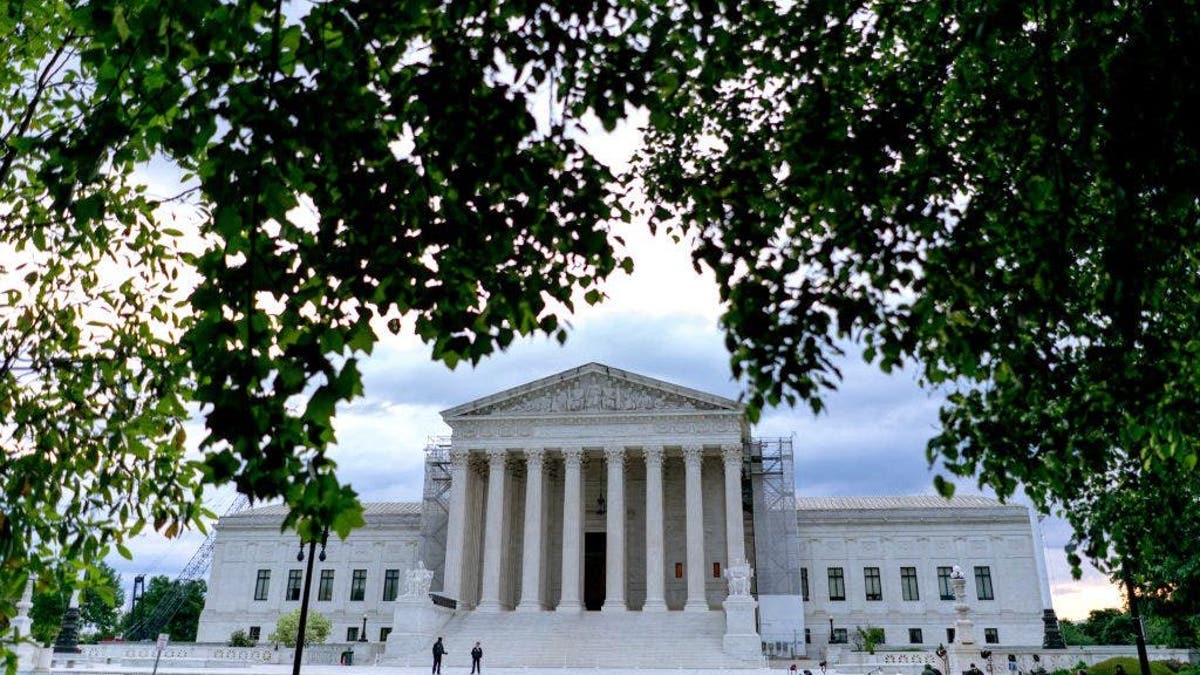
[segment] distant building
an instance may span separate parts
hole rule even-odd
[[[442,415],[453,432],[449,442],[428,449],[423,502],[366,504],[366,525],[344,541],[330,541],[327,560],[315,566],[310,607],[334,620],[334,640],[358,641],[365,617],[368,641],[388,641],[388,655],[398,658],[433,633],[446,636],[451,658],[466,658],[467,644],[482,639],[490,665],[748,665],[760,654],[820,657],[849,647],[859,627],[883,629],[885,645],[930,648],[950,641],[955,618],[948,571],[958,564],[968,577],[968,597],[979,643],[1037,646],[1043,643],[1043,611],[1051,608],[1040,541],[1027,509],[979,497],[795,498],[791,439],[752,440],[741,406],[735,401],[597,364],[588,364],[447,410]],[[304,565],[296,560],[298,539],[278,533],[283,508],[268,506],[221,518],[199,641],[225,641],[236,628],[265,640],[280,613],[299,607]],[[418,561],[430,570],[433,608],[423,589],[408,585]],[[740,559],[754,569],[749,595],[726,598],[744,579]]]

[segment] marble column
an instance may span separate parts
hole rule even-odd
[[[605,447],[605,453],[607,469],[606,528],[606,547],[605,600],[601,611],[626,611],[625,596],[625,528],[624,471],[626,454],[624,447]]]
[[[541,553],[542,531],[544,450],[540,449],[525,449],[527,468],[523,540],[521,597],[516,611],[538,611],[542,609],[540,594],[542,557]]]
[[[485,520],[483,566],[480,601],[475,611],[484,612],[495,612],[500,610],[500,578],[501,564],[504,550],[507,546],[503,532],[507,482],[506,477],[506,465],[508,454],[505,449],[488,449],[489,475]]]
[[[564,495],[562,549],[561,595],[556,610],[581,610],[581,569],[582,551],[581,547],[582,515],[581,493],[582,489],[581,469],[582,447],[567,447],[562,450],[564,458]]]
[[[664,574],[663,481],[663,448],[659,446],[649,446],[644,449],[646,468],[646,595],[643,612],[661,612],[667,610],[664,598]]]
[[[467,496],[467,467],[468,451],[455,448],[449,452],[451,484],[447,531],[446,553],[442,589],[442,594],[461,602],[463,558],[465,547]]]
[[[741,477],[742,459],[742,448],[740,444],[722,445],[722,455],[724,463],[725,511],[727,551],[726,568],[745,559],[744,528],[743,522]]]
[[[682,447],[685,463],[686,538],[687,544],[686,574],[687,584],[687,596],[684,611],[695,612],[708,610],[705,590],[704,535],[701,471],[703,447],[699,445],[686,445]]]

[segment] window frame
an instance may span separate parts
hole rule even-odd
[[[250,626],[247,634],[247,638],[257,643],[261,638],[261,626]]]
[[[808,570],[805,566],[800,569],[801,575],[800,574],[801,587],[802,601],[810,601],[809,585]]]
[[[359,639],[359,626],[348,626],[346,633],[346,642],[357,642]]]
[[[287,583],[285,590],[285,601],[299,601],[302,587],[302,570],[296,569],[289,569]]]
[[[919,584],[919,580],[917,574],[917,568],[914,566],[901,566],[900,573],[902,596],[902,601],[920,601]]]
[[[984,636],[985,644],[999,644],[999,639],[998,628],[992,627],[984,627]]]
[[[399,576],[399,568],[386,569],[383,584],[382,601],[389,602],[394,601],[398,598]]]
[[[362,568],[352,570],[352,576],[349,594],[349,601],[354,602],[360,602],[365,601],[366,582],[367,572],[366,568]]]
[[[827,567],[829,601],[846,601],[846,586],[845,581],[844,568],[840,567]],[[835,586],[839,593],[835,594]]]
[[[909,628],[909,644],[924,644],[923,639],[923,632],[921,628]]]
[[[333,600],[333,587],[335,579],[335,570],[331,569],[322,569],[320,574],[317,600],[321,602],[328,602]]]
[[[939,599],[943,601],[951,601],[955,600],[951,575],[953,571],[953,566],[938,566],[937,569]]]
[[[879,567],[875,566],[865,566],[863,569],[864,587],[864,596],[867,601],[883,601],[883,593],[881,571]]]
[[[990,566],[975,566],[974,568],[976,587],[976,594],[977,600],[984,601],[993,601],[995,597],[993,580],[990,571]]]
[[[254,593],[254,601],[266,601],[269,596],[271,569],[258,569],[257,572]]]
[[[830,644],[849,644],[848,635],[848,629],[844,628],[834,628],[831,633]]]

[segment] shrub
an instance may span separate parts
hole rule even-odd
[[[248,636],[245,630],[239,629],[232,633],[229,639],[228,646],[233,647],[252,647],[257,643]]]
[[[275,630],[268,636],[268,640],[289,647],[295,647],[299,622],[300,610],[297,609],[279,616]],[[331,621],[326,617],[318,613],[309,611],[305,631],[305,645],[324,643],[332,629]]]
[[[1139,675],[1140,667],[1138,659],[1131,657],[1114,657],[1087,667],[1088,675],[1114,675],[1116,671],[1116,666],[1121,665],[1127,675]],[[1153,661],[1149,664],[1151,668],[1151,675],[1174,675],[1169,667],[1162,662]]]

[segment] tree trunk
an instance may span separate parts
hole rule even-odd
[[[1122,560],[1122,574],[1125,585],[1130,614],[1133,621],[1141,675],[1150,675],[1150,667],[1144,633],[1144,628],[1139,607],[1137,592],[1132,575],[1129,569],[1127,560]]]

